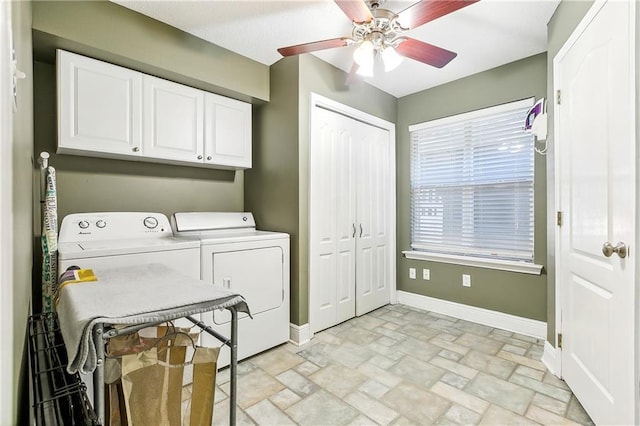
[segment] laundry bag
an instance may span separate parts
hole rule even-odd
[[[153,425],[184,426],[211,425],[213,414],[214,392],[219,348],[198,347],[194,343],[194,336],[182,331],[169,331],[164,327],[157,327],[158,338],[141,337],[136,333],[110,340],[109,353],[119,355],[115,364],[111,362],[111,367],[105,365],[105,383],[107,383],[108,424],[112,426],[128,425],[132,426]]]
[[[181,331],[173,332],[158,327],[158,335],[163,337],[149,339],[134,335],[120,336],[122,340],[113,342],[109,351],[120,355],[116,369],[121,368],[120,372],[106,368],[105,377],[108,384],[109,418],[108,424],[136,426],[151,425],[183,426],[210,425],[213,417],[213,407],[218,355],[221,348],[208,348],[194,345],[193,336]],[[113,380],[120,375],[120,380]]]

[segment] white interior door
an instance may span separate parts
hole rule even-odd
[[[563,215],[563,222],[558,231],[557,271],[562,313],[561,328],[563,336],[562,355],[562,375],[596,424],[635,424],[635,304],[635,198],[636,162],[634,120],[634,28],[635,2],[597,2],[554,61],[555,89],[560,90],[560,105],[556,105],[556,129],[558,184],[558,202]],[[607,258],[603,253],[603,245],[607,241],[615,247],[624,243],[629,251],[625,257],[616,253]]]
[[[333,113],[337,127],[337,143],[335,147],[336,156],[335,160],[336,172],[336,204],[335,209],[330,215],[335,224],[337,251],[336,301],[337,305],[336,317],[334,324],[342,322],[355,316],[356,297],[355,286],[356,256],[355,224],[354,220],[356,203],[353,168],[354,144],[355,127],[347,118]]]
[[[312,332],[322,330],[356,316],[361,315],[389,303],[391,296],[391,280],[395,273],[390,264],[393,256],[390,211],[396,207],[390,194],[393,180],[390,130],[368,124],[333,111],[316,106],[313,113],[310,178],[310,279],[310,327]]]
[[[357,196],[356,217],[357,228],[356,243],[356,315],[359,316],[390,303],[390,277],[388,272],[389,242],[389,222],[387,211],[389,204],[389,192],[388,188],[389,176],[388,154],[389,150],[389,136],[387,130],[357,122],[352,120],[357,127],[358,138],[355,159],[356,192]]]
[[[314,115],[310,178],[312,187],[310,209],[311,213],[310,240],[310,331],[315,332],[330,327],[355,315],[354,283],[355,271],[355,226],[353,219],[355,204],[354,191],[351,170],[351,131],[340,124],[338,115],[321,108],[316,108]]]

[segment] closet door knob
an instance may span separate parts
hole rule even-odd
[[[619,242],[615,247],[609,242],[604,242],[602,249],[604,256],[609,257],[614,253],[617,253],[620,258],[625,258],[627,255],[627,247],[623,242]]]

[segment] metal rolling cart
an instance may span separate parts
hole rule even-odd
[[[158,322],[133,325],[117,329],[105,323],[98,323],[94,325],[92,333],[97,355],[97,364],[93,374],[94,382],[94,408],[99,424],[104,424],[105,414],[104,375],[105,352],[104,346],[109,339],[115,337],[136,332],[144,328],[155,326],[167,322],[164,320]],[[211,335],[230,348],[231,358],[229,368],[230,368],[229,425],[236,425],[237,375],[237,325],[238,313],[235,306],[225,308],[230,311],[232,317],[231,324],[231,334],[228,338],[218,333],[203,323],[190,316],[184,317],[200,328],[205,332]],[[178,319],[179,317],[171,319]]]
[[[243,312],[251,315],[245,300],[241,295],[183,275],[161,264],[147,264],[134,267],[95,269],[99,280],[67,286],[62,289],[57,312],[61,332],[68,355],[67,373],[93,373],[93,393],[94,409],[99,423],[103,424],[106,410],[104,384],[105,376],[106,343],[113,337],[134,333],[142,329],[185,318],[198,328],[212,336],[231,349],[230,370],[229,421],[232,426],[236,424],[238,312]],[[197,319],[194,315],[210,312],[216,309],[228,309],[231,314],[230,336],[224,336]],[[123,275],[136,279],[122,279]]]

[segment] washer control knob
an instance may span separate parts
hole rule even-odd
[[[90,225],[88,221],[84,220],[83,220],[79,222],[78,225],[81,229],[87,229]]]
[[[157,227],[158,225],[158,220],[154,217],[149,216],[151,217],[146,217],[143,221],[144,226],[149,229],[153,229]]]
[[[99,228],[105,228],[106,226],[106,222],[103,220],[99,220],[96,222],[96,226]]]

